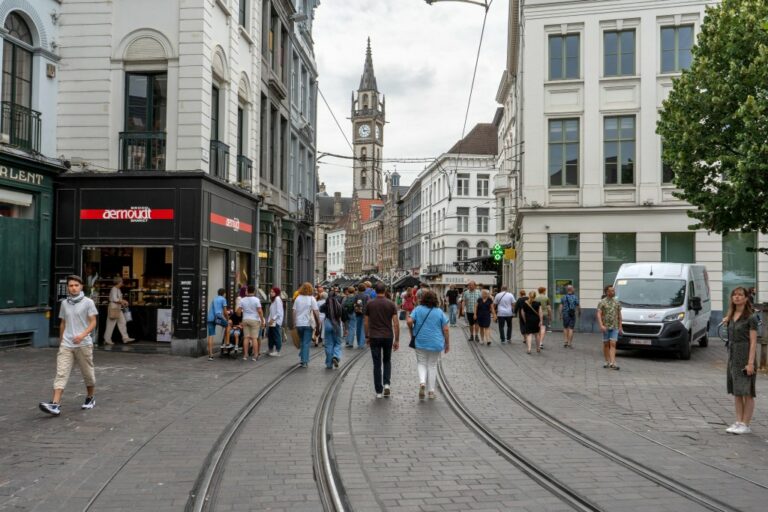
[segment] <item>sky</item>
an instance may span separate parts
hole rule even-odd
[[[386,126],[384,132],[383,158],[412,157],[435,157],[447,151],[461,136],[484,13],[483,7],[458,2],[444,1],[429,5],[423,0],[323,0],[316,11],[313,32],[319,76],[318,84],[348,139],[352,140],[350,113],[351,92],[357,90],[363,70],[367,37],[371,38],[373,61],[378,88],[386,97]],[[508,0],[493,0],[489,10],[466,133],[476,124],[492,122],[497,106],[495,96],[505,67]],[[352,152],[324,102],[318,95],[317,151],[351,156]],[[325,157],[319,163],[319,181],[325,183],[329,196],[338,191],[345,196],[352,196],[352,161]],[[408,185],[423,168],[423,164],[385,164],[384,171],[398,170],[402,185]]]

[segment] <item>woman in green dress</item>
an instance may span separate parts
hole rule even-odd
[[[755,389],[756,381],[755,363],[758,323],[751,304],[747,299],[747,290],[742,287],[737,287],[731,292],[729,309],[723,321],[727,327],[729,344],[728,351],[727,380],[727,393],[734,395],[735,401],[736,422],[728,428],[727,432],[735,434],[751,434],[750,422],[754,411],[756,391]]]

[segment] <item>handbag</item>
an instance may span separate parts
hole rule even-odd
[[[110,319],[115,320],[120,318],[120,315],[121,309],[119,305],[112,303],[110,303],[108,307],[108,319]]]
[[[291,338],[294,346],[298,349],[300,348],[300,336],[298,331],[297,328],[291,328],[290,331]]]
[[[409,344],[409,348],[415,349],[416,347],[416,339],[421,329],[424,325],[429,317],[434,308],[430,308],[429,312],[422,323],[417,330],[412,336]]]

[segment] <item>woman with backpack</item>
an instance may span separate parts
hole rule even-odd
[[[342,304],[339,297],[332,291],[319,307],[321,317],[323,317],[324,343],[326,355],[326,369],[338,368],[341,358],[342,309]]]
[[[421,304],[416,308],[406,322],[411,332],[413,347],[416,353],[419,382],[419,399],[424,399],[426,394],[430,399],[436,398],[435,389],[438,363],[442,352],[448,353],[450,348],[449,341],[449,335],[448,320],[443,311],[439,309],[437,296],[434,292],[426,290],[422,293]]]

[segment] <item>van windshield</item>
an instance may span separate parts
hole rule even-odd
[[[686,280],[638,279],[618,279],[615,285],[616,297],[624,307],[639,308],[666,308],[679,307],[684,303],[686,290]]]

